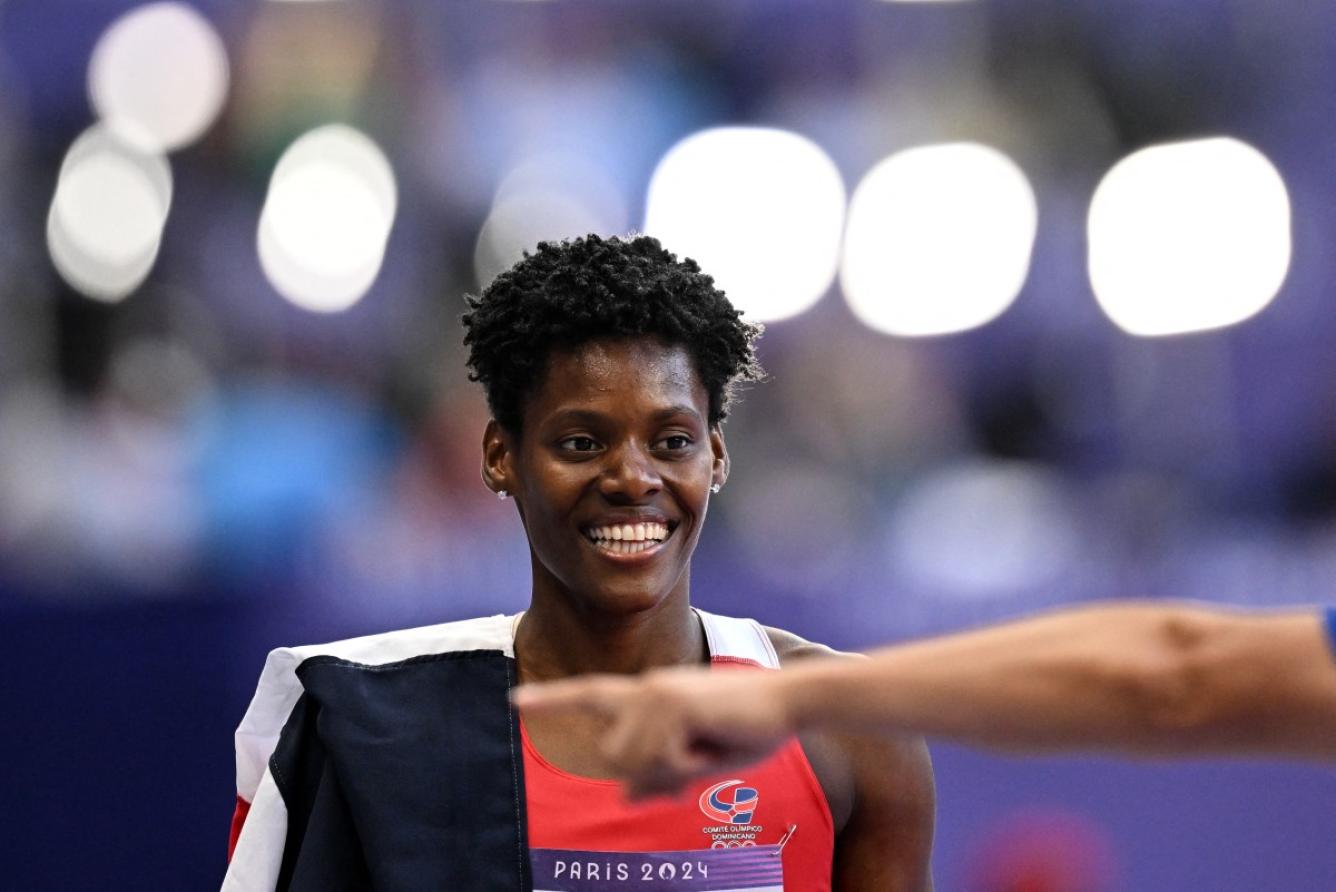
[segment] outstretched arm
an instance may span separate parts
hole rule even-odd
[[[662,670],[639,679],[605,678],[569,681],[548,688],[522,689],[517,702],[530,709],[590,708],[610,716],[607,750],[635,793],[673,789],[689,777],[756,759],[795,730],[811,727],[921,733],[988,747],[1025,751],[1094,750],[1150,755],[1250,753],[1336,760],[1336,667],[1322,617],[1314,610],[1254,615],[1180,605],[1109,604],[1057,612],[990,628],[883,649],[864,661],[820,660],[777,673],[707,673],[696,670]]]
[[[1048,614],[1014,623],[884,650],[839,674],[815,665],[807,678],[790,678],[782,695],[793,721],[909,728],[978,745],[1021,750],[1099,750],[1146,754],[1254,753],[1336,759],[1336,667],[1320,614],[1315,611],[1249,614],[1175,605],[1110,604]]]

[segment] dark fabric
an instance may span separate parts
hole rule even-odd
[[[1336,607],[1325,609],[1325,623],[1329,640],[1335,655],[1336,653]]]
[[[278,888],[295,892],[338,890],[465,890],[469,892],[531,892],[518,724],[507,697],[514,680],[514,662],[498,651],[471,651],[418,657],[397,663],[369,667],[323,655],[305,660],[296,670],[305,690],[283,730],[269,766],[288,809],[289,828]]]

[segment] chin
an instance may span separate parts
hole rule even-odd
[[[670,590],[656,591],[648,591],[642,588],[628,590],[601,590],[588,599],[588,604],[603,613],[622,616],[635,614],[654,609],[670,596]]]
[[[627,562],[616,565],[602,560],[592,563],[583,560],[560,567],[536,562],[536,572],[541,572],[556,584],[550,591],[558,593],[579,610],[611,617],[630,616],[655,609],[668,600],[681,585],[689,570],[689,565],[682,566],[671,560],[639,563]]]
[[[627,616],[655,609],[671,596],[675,587],[675,579],[645,578],[614,580],[603,578],[597,581],[590,580],[581,585],[578,581],[568,591],[579,592],[578,599],[589,610],[611,616]]]

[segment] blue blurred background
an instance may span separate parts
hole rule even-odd
[[[209,888],[221,879],[234,792],[231,736],[269,648],[524,608],[528,589],[527,551],[513,509],[483,489],[477,471],[485,405],[462,365],[462,299],[541,238],[645,230],[700,261],[768,331],[761,351],[772,380],[748,390],[726,427],[735,469],[696,557],[694,599],[851,650],[1101,597],[1187,598],[1252,607],[1331,600],[1336,571],[1336,251],[1336,4],[1204,0],[957,0],[771,0],[165,3],[0,0],[0,632],[6,774],[0,859],[10,889]],[[1336,776],[1329,769],[1261,764],[1132,765],[1085,758],[1014,760],[938,745],[937,888],[983,892],[1333,889]]]

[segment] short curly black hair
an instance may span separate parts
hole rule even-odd
[[[592,234],[558,242],[544,242],[485,288],[480,296],[465,297],[470,311],[463,316],[471,380],[482,382],[493,417],[507,430],[519,434],[524,402],[539,388],[551,352],[571,350],[593,340],[628,337],[649,337],[686,348],[709,395],[709,423],[716,424],[726,416],[737,381],[759,381],[764,374],[753,349],[763,326],[742,322],[741,314],[693,259],[676,257],[652,237],[606,238]]]

